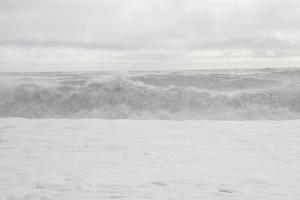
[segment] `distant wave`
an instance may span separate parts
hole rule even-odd
[[[280,85],[276,79],[256,79],[252,77],[238,77],[230,75],[211,75],[209,79],[177,75],[172,74],[161,76],[155,74],[151,76],[134,76],[112,75],[103,76],[99,79],[83,75],[68,77],[56,77],[57,84],[42,84],[38,81],[21,82],[17,84],[12,81],[8,81],[0,87],[0,117],[50,118],[91,118],[114,119],[155,119],[178,120],[192,119],[198,120],[202,119],[215,120],[260,120],[264,119],[279,120],[300,118],[300,87],[296,84]]]

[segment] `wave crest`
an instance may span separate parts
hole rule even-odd
[[[244,90],[236,92],[223,92],[201,89],[194,87],[187,87],[175,86],[161,87],[148,84],[120,75],[98,80],[81,81],[81,84],[72,84],[71,82],[47,87],[32,83],[24,83],[11,88],[3,86],[0,89],[0,117],[54,118],[92,118],[115,119],[169,119],[173,120],[194,119],[235,120],[280,119],[292,119],[300,117],[300,89],[297,87],[281,87],[273,89]]]

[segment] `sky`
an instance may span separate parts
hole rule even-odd
[[[62,0],[0,0],[0,71],[61,71],[122,70],[204,69],[217,68],[245,68],[300,67],[300,0],[294,0]]]

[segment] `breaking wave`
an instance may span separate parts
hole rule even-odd
[[[91,118],[114,119],[155,119],[178,120],[259,120],[267,119],[274,120],[293,119],[300,118],[300,88],[296,85],[286,85],[283,87],[263,87],[256,89],[246,87],[240,90],[220,90],[208,88],[199,88],[192,84],[175,85],[159,84],[159,80],[163,83],[162,79],[151,81],[158,84],[151,84],[145,80],[145,75],[142,78],[119,75],[103,77],[99,80],[94,78],[79,76],[77,78],[65,79],[55,79],[61,81],[57,84],[39,84],[39,82],[31,82],[16,84],[8,82],[1,84],[0,89],[0,117],[50,118]],[[233,88],[248,85],[250,78],[240,79],[235,83]],[[264,82],[254,81],[256,85]],[[223,81],[220,85],[225,85]],[[230,81],[231,84],[236,82]],[[201,79],[204,86],[203,79]]]

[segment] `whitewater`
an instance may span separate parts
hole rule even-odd
[[[280,121],[198,121],[132,120],[68,119],[29,119],[13,118],[11,119],[0,119],[0,199],[7,200],[62,200],[71,199],[75,200],[110,199],[138,200],[145,199],[161,200],[204,199],[215,200],[232,199],[241,200],[298,200],[300,196],[299,186],[300,182],[300,120]]]

